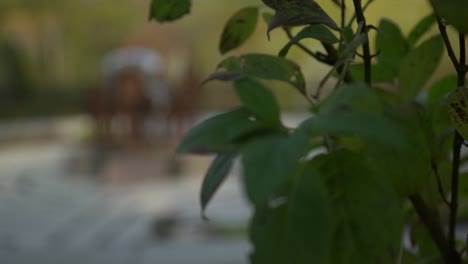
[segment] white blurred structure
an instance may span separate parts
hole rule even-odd
[[[161,55],[155,51],[151,49],[143,47],[134,46],[120,48],[110,51],[103,59],[101,67],[103,76],[106,82],[112,83],[116,76],[123,71],[130,68],[139,70],[143,76],[146,90],[154,105],[158,106],[158,108],[167,109],[170,99],[170,94],[168,85],[161,79],[165,69],[165,64]]]
[[[155,138],[164,133],[171,104],[171,96],[169,87],[163,78],[166,66],[160,54],[152,49],[136,46],[117,48],[111,51],[103,58],[101,68],[101,81],[91,93],[88,101],[89,105],[89,110],[93,117],[101,140],[120,143],[133,142],[147,143],[148,139]]]

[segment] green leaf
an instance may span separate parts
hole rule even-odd
[[[398,76],[400,64],[402,60],[409,51],[408,45],[400,29],[396,24],[389,20],[383,19],[380,23],[376,40],[376,47],[379,52],[378,59],[378,63],[385,69],[391,73],[392,79]]]
[[[247,196],[254,204],[260,204],[265,203],[272,198],[273,193],[277,190],[279,186],[297,173],[300,158],[305,155],[308,148],[308,143],[304,137],[291,137],[281,134],[274,134],[257,138],[250,141],[241,149],[241,154],[242,158],[244,183]]]
[[[306,166],[297,179],[282,185],[274,195],[274,199],[265,205],[257,205],[250,227],[250,236],[254,247],[254,251],[251,257],[251,263],[276,263],[280,264],[289,263],[328,263],[333,223],[330,212],[331,207],[324,183],[312,166]]]
[[[263,3],[269,7],[275,10],[280,6],[282,0],[262,0]]]
[[[420,221],[413,226],[410,234],[411,236],[411,240],[417,245],[418,249],[418,257],[424,260],[424,263],[432,264],[443,263],[443,261],[440,256],[437,246],[424,225]]]
[[[449,190],[451,183],[451,161],[449,160],[451,151],[451,147],[449,150],[444,153],[445,154],[442,159],[437,160],[434,157],[434,163],[438,172],[439,176],[436,176],[433,169],[430,173],[430,176],[426,178],[428,182],[420,192],[421,198],[426,202],[427,206],[435,208],[444,203],[444,200],[440,194],[439,186],[442,186],[443,190]],[[438,184],[439,179],[441,185]]]
[[[289,254],[287,252],[288,247],[286,239],[286,219],[288,211],[287,204],[280,204],[282,205],[272,207],[266,206],[256,206],[254,215],[250,223],[249,232],[250,239],[254,247],[254,252],[251,253],[250,258],[250,264],[282,264],[287,263],[290,258]]]
[[[203,180],[200,195],[200,199],[203,217],[205,218],[204,212],[209,202],[229,173],[231,169],[234,159],[236,155],[232,154],[219,154],[214,160],[211,164]]]
[[[259,12],[257,7],[245,7],[237,12],[230,18],[225,27],[222,35],[219,48],[222,55],[223,54],[242,45],[254,32],[257,24],[258,18],[258,12]]]
[[[446,20],[447,24],[454,26],[458,30],[462,33],[468,32],[468,18],[466,15],[466,10],[468,10],[468,2],[464,0],[429,0],[432,4],[436,14],[445,20]]]
[[[268,24],[270,23],[273,18],[274,15],[272,13],[268,12],[264,12],[262,15],[262,17],[265,23]]]
[[[350,43],[353,39],[355,35],[355,34],[352,27],[351,26],[347,26],[341,29],[341,36],[343,37],[344,43]]]
[[[417,257],[415,253],[408,251],[410,250],[404,249],[403,249],[401,261],[401,263],[408,264],[417,264],[421,263],[421,260]]]
[[[333,219],[331,213],[332,208],[324,182],[314,167],[309,164],[302,172],[299,180],[295,183],[295,187],[291,195],[288,200],[289,211],[287,221],[287,238],[288,254],[291,261],[288,263],[327,263],[332,249],[330,245],[333,227]]]
[[[191,8],[191,0],[151,0],[149,19],[154,19],[160,22],[164,22],[173,21],[189,13]]]
[[[464,87],[460,87],[450,94],[448,98],[449,112],[452,122],[458,132],[464,139],[468,139],[468,89]]]
[[[453,76],[448,76],[435,82],[429,89],[427,93],[426,106],[427,104],[427,116],[432,124],[432,129],[434,134],[431,146],[432,150],[433,159],[437,161],[447,157],[447,150],[452,148],[451,143],[451,136],[454,135],[449,113],[449,107],[447,107],[447,98],[449,94],[455,90],[458,85],[457,82],[457,77],[452,75]]]
[[[364,34],[360,34],[356,35],[353,30],[353,28],[349,26],[345,26],[345,27],[341,29],[341,37],[343,41],[339,43],[338,52],[339,56],[338,57],[342,59],[347,57],[350,53],[355,54],[356,48],[367,40],[366,36]],[[360,42],[361,43],[356,43],[356,42]]]
[[[353,152],[342,150],[318,157],[312,161],[325,182],[328,192],[331,196],[331,216],[333,220],[334,229],[331,247],[333,251],[330,255],[330,263],[348,263],[352,264],[369,263],[396,263],[403,226],[402,222],[403,216],[401,202],[391,188],[380,176],[378,171],[373,170],[365,157]]]
[[[460,198],[463,202],[465,204],[467,203],[468,201],[468,173],[465,172],[460,174],[459,188]],[[462,211],[465,219],[466,218],[468,217],[468,209],[465,205],[463,209]],[[466,159],[465,162],[461,162],[464,163],[466,166]]]
[[[343,64],[347,60],[350,55],[354,55],[356,51],[357,48],[361,45],[367,42],[367,39],[366,34],[360,33],[354,37],[340,52],[339,55],[339,63]]]
[[[430,151],[428,145],[428,138],[426,134],[427,126],[426,121],[421,119],[423,115],[418,114],[417,109],[410,108],[400,113],[388,113],[368,112],[360,110],[334,111],[321,113],[303,122],[297,129],[295,133],[299,136],[310,138],[316,137],[326,134],[343,137],[349,135],[359,137],[365,145],[361,146],[348,138],[346,142],[350,142],[355,146],[369,152],[369,158],[373,161],[375,166],[381,170],[388,180],[403,197],[420,191],[427,184],[430,173]]]
[[[216,72],[210,75],[206,81],[217,80],[235,80],[244,77],[251,77],[272,80],[276,80],[288,83],[299,90],[302,94],[306,94],[304,77],[298,65],[294,62],[287,59],[265,54],[248,54],[238,57],[230,57],[221,62],[218,66]]]
[[[237,94],[242,102],[245,108],[249,110],[256,118],[260,119],[262,123],[269,124],[273,127],[281,127],[281,124],[279,107],[274,96],[272,92],[265,87],[259,82],[255,80],[248,78],[244,78],[234,81],[234,86],[236,90]]]
[[[436,36],[426,41],[418,47],[412,50],[403,60],[400,66],[399,79],[401,96],[405,99],[410,99],[415,97],[424,86],[425,84],[435,71],[439,63],[443,53],[444,48],[442,39],[440,36]]]
[[[381,104],[377,96],[374,91],[374,89],[370,89],[366,84],[353,84],[341,87],[336,91],[326,98],[319,106],[319,113],[323,113],[330,112],[337,110],[347,110],[351,109],[358,110],[378,110],[381,108]]]
[[[429,14],[420,20],[416,26],[410,31],[407,41],[410,48],[414,47],[423,35],[429,31],[432,26],[436,23],[436,18],[434,14]]]
[[[398,147],[395,145],[378,143],[368,144],[369,156],[373,163],[382,173],[394,187],[395,190],[403,197],[414,194],[419,193],[427,187],[429,180],[428,178],[432,176],[431,171],[431,155],[430,146],[435,143],[430,141],[430,133],[431,130],[429,121],[426,119],[423,107],[413,102],[414,103],[404,104],[398,109],[387,113],[387,118],[391,120],[393,124],[397,124],[400,132],[407,142],[405,147]]]
[[[429,107],[433,107],[442,103],[449,93],[455,90],[458,85],[457,82],[457,77],[453,75],[452,76],[448,76],[444,78],[437,81],[429,88],[427,98],[427,103]]]
[[[324,134],[349,135],[354,135],[359,137],[369,143],[377,143],[396,147],[406,149],[410,146],[405,135],[399,125],[384,115],[379,113],[357,110],[353,111],[337,111],[321,113],[303,122],[298,128],[298,130],[302,130],[310,136],[316,136]]]
[[[341,30],[336,24],[320,6],[314,0],[278,0],[276,1],[262,1],[276,11],[268,27],[268,32],[280,26],[290,27],[294,26],[311,25],[322,24],[336,30]]]
[[[303,29],[292,39],[283,47],[279,53],[279,57],[285,57],[289,51],[292,46],[298,43],[302,40],[308,38],[316,39],[322,42],[332,44],[337,43],[339,40],[330,30],[323,26],[319,25],[315,25],[313,26],[308,26]]]
[[[395,75],[385,67],[383,65],[379,64],[372,64],[371,68],[371,78],[374,83],[384,82],[385,83],[393,83],[395,78]],[[364,80],[364,64],[360,63],[356,63],[358,64],[351,64],[349,68],[352,75],[357,81],[359,81],[363,82]]]
[[[217,115],[202,122],[190,130],[186,136],[184,137],[177,150],[178,153],[197,153],[202,154],[204,153],[233,152],[237,150],[237,146],[236,141],[242,137],[259,130],[265,130],[268,126],[252,119],[252,114],[248,111],[246,109],[240,108]]]

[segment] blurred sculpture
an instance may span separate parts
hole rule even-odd
[[[93,119],[95,128],[97,135],[97,139],[99,142],[103,142],[107,141],[110,137],[110,132],[111,112],[110,101],[108,97],[107,90],[104,86],[103,81],[98,81],[92,86],[87,94],[86,109]]]
[[[138,143],[149,143],[163,137],[178,140],[189,128],[197,111],[200,92],[200,83],[192,65],[185,60],[176,81],[172,83],[171,88],[164,78],[163,73],[166,66],[163,62],[162,56],[150,49],[141,47],[124,47],[112,51],[103,59],[102,68],[102,81],[89,93],[88,108],[95,121],[99,138],[104,142],[123,143],[133,142]]]
[[[199,106],[201,91],[201,82],[192,65],[190,65],[184,74],[184,78],[179,82],[176,89],[171,92],[171,101],[170,108],[167,119],[167,129],[169,134],[176,140],[180,140],[181,138],[188,130],[192,126],[195,117],[199,110]]]
[[[161,79],[161,73],[163,65],[161,57],[152,50],[140,47],[130,47],[115,50],[106,55],[102,64],[102,82],[91,92],[89,100],[89,109],[95,120],[98,133],[102,140],[114,142],[146,142],[146,124],[155,119],[162,119],[167,115],[169,104],[169,88]]]

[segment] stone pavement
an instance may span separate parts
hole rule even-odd
[[[160,264],[238,264],[247,263],[247,255],[250,248],[244,231],[251,211],[243,199],[239,185],[239,169],[236,165],[229,180],[223,185],[208,208],[209,223],[202,221],[200,217],[198,194],[203,174],[209,163],[209,158],[186,158],[179,162],[187,166],[178,173],[183,175],[178,181],[167,177],[173,170],[180,169],[170,155],[141,151],[122,151],[110,154],[105,151],[91,151],[75,146],[69,136],[80,137],[90,128],[90,121],[85,117],[80,116],[73,118],[0,123],[0,264],[104,264],[108,263],[137,264],[155,263]],[[283,119],[288,126],[295,125],[304,118],[304,114],[286,114]],[[208,117],[214,113],[205,113],[200,119]]]
[[[96,181],[92,175],[85,175],[88,170],[80,171],[75,169],[75,146],[60,142],[45,142],[32,145],[19,145],[3,147],[0,151],[0,264],[69,264],[80,263],[95,264],[116,263],[199,264],[239,264],[246,263],[249,245],[244,234],[226,236],[227,230],[243,230],[251,212],[242,197],[239,187],[238,167],[217,194],[207,211],[211,221],[207,223],[201,220],[198,201],[198,191],[201,181],[201,174],[210,160],[202,159],[186,161],[190,166],[198,166],[196,170],[191,167],[185,171],[198,174],[176,180],[157,175],[165,172],[152,167],[147,176],[133,182]],[[120,155],[114,163],[103,169],[110,174],[124,170],[131,171],[145,165],[135,162],[125,168],[125,156]],[[164,160],[154,156],[154,164],[158,163],[165,164]]]

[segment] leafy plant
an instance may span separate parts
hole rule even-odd
[[[215,116],[194,127],[180,144],[178,153],[217,154],[207,173],[201,189],[201,202],[203,211],[228,173],[235,158],[239,156],[243,167],[243,180],[245,192],[255,211],[250,224],[250,238],[254,248],[250,255],[250,263],[460,263],[467,259],[466,242],[457,240],[456,227],[468,203],[467,181],[460,174],[460,169],[468,159],[461,157],[461,149],[468,134],[468,91],[465,87],[465,77],[468,70],[465,57],[465,39],[466,15],[460,15],[465,3],[461,1],[431,1],[435,12],[425,17],[405,36],[395,22],[384,18],[377,27],[366,23],[365,10],[372,1],[364,5],[358,0],[352,0],[354,15],[348,19],[346,9],[351,1],[333,0],[342,13],[338,24],[314,0],[261,0],[266,7],[250,6],[242,8],[228,20],[220,41],[220,51],[224,54],[242,45],[253,33],[261,12],[270,32],[280,27],[290,39],[277,56],[269,54],[248,54],[224,59],[207,81],[231,81],[242,103],[241,107]],[[310,104],[310,117],[294,128],[283,126],[280,117],[280,109],[274,97],[262,80],[278,80],[286,83],[303,95]],[[308,56],[332,67],[318,87],[306,87],[304,75],[298,64],[286,58],[291,47],[298,47]],[[151,17],[162,22],[178,18],[189,12],[190,0],[152,0]],[[455,69],[456,77],[448,76],[427,87],[444,53],[444,45]],[[459,56],[455,53],[446,31],[449,21],[459,30]],[[301,42],[305,39],[314,39],[322,44],[324,51],[314,51]],[[323,88],[332,78],[336,79],[332,93],[323,100]],[[376,30],[375,51],[371,50],[369,35],[370,30]],[[426,37],[434,24],[438,24],[439,34]],[[403,240],[405,232],[410,238]]]

